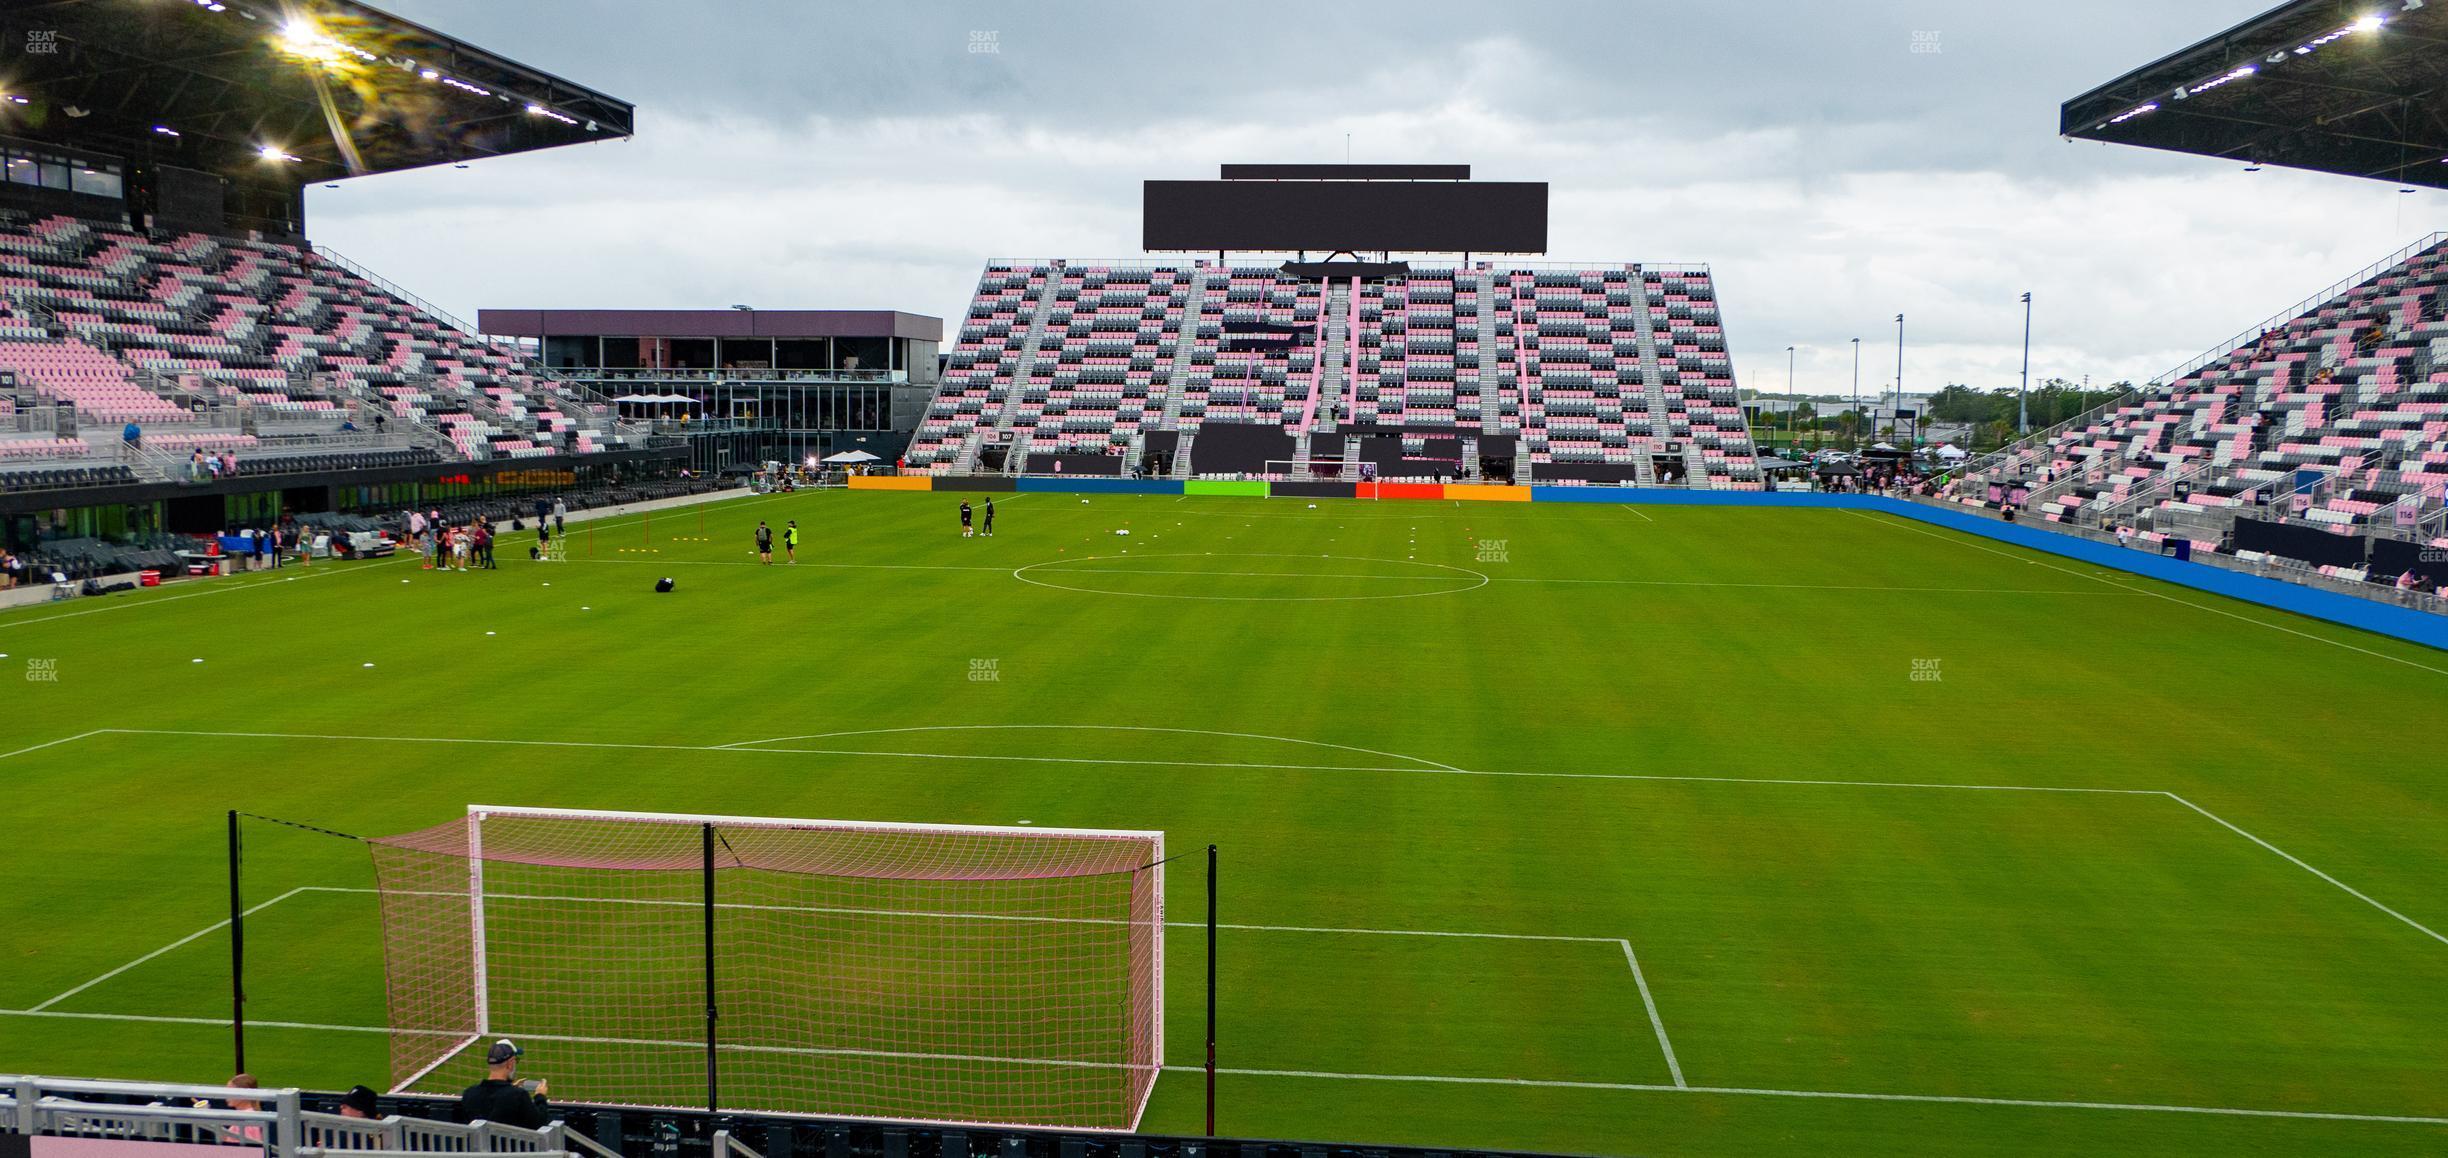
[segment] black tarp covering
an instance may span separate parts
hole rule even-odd
[[[2240,518],[2234,524],[2234,550],[2239,551],[2258,551],[2319,566],[2360,566],[2366,561],[2366,540],[2361,536],[2336,534],[2312,524],[2286,523]]]

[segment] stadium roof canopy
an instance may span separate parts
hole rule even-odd
[[[282,166],[299,182],[392,171],[631,135],[634,106],[351,0],[14,0],[0,7],[0,134],[102,150],[226,174],[252,167]]]
[[[2448,46],[2448,0],[2295,0],[2076,97],[2061,108],[2061,131],[2065,136],[2197,154],[2247,164],[2276,165],[2448,189]]]

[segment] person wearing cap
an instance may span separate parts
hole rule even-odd
[[[338,1112],[341,1117],[356,1119],[371,1119],[378,1116],[377,1093],[370,1087],[361,1084],[352,1087],[341,1098]]]
[[[531,1087],[516,1080],[518,1060],[524,1052],[510,1039],[500,1039],[490,1047],[486,1056],[488,1068],[487,1078],[463,1092],[458,1115],[463,1122],[483,1121],[525,1128],[540,1128],[548,1124],[545,1099],[546,1083],[538,1079]]]

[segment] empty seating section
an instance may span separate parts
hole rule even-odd
[[[2343,531],[2393,524],[2399,499],[2418,495],[2422,522],[2433,522],[2448,488],[2448,292],[2448,244],[2442,242],[2280,324],[2189,374],[1975,465],[1957,497],[1978,505],[2023,486],[2032,512],[2047,520],[2138,527],[2144,539],[2189,538],[2208,550],[2237,514],[2283,514]]]
[[[12,371],[41,398],[71,402],[81,423],[144,425],[154,446],[185,450],[169,428],[197,421],[204,410],[239,408],[261,420],[368,424],[372,417],[436,431],[460,458],[530,457],[604,449],[615,442],[606,409],[506,352],[459,330],[334,263],[296,247],[191,234],[158,241],[111,224],[64,217],[0,219],[0,370]],[[241,449],[221,439],[198,446]]]
[[[1296,435],[1354,427],[1401,431],[1409,455],[1434,440],[1517,434],[1537,476],[1571,477],[1573,463],[1626,465],[1664,455],[1689,466],[1695,486],[1757,487],[1758,463],[1739,406],[1712,282],[1705,268],[1628,266],[1577,269],[1413,266],[1405,278],[1355,283],[1294,279],[1272,265],[1049,262],[991,264],[980,280],[937,395],[913,438],[907,460],[913,470],[957,472],[979,469],[982,449],[1007,433],[1014,448],[1132,457],[1143,430],[1195,432],[1204,421],[1277,424]],[[1323,348],[1333,334],[1342,334],[1342,351]]]

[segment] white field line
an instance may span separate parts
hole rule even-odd
[[[1596,578],[1493,578],[1491,582],[1529,584],[1585,584],[1666,587],[1849,591],[1905,593],[2053,595],[2096,596],[2110,593],[2072,589],[2041,589],[1822,584]]]
[[[1624,503],[1619,506],[1624,510],[1636,515],[1645,522],[1654,523],[1654,519],[1645,512],[1639,509],[1639,504],[1633,503]]]
[[[1493,932],[1219,923],[1220,930],[1301,934],[1355,935],[1617,945],[1625,946],[1629,957],[1628,942],[1620,937],[1552,934],[1526,934]],[[717,902],[714,908],[750,911],[785,912],[901,918],[1112,926],[1132,924],[1124,919],[908,910],[891,910]],[[563,895],[487,892],[486,900],[528,901],[670,907],[694,911],[703,907],[703,900],[591,897]],[[377,895],[384,889],[342,886],[301,886],[256,908],[260,909],[301,892]],[[403,896],[461,897],[464,893],[402,889]],[[1204,929],[1204,921],[1169,921],[1166,927]]]
[[[1218,1068],[1220,1073],[1248,1076],[1594,1090],[1704,1094],[1741,1096],[2068,1109],[2079,1109],[2425,1125],[2448,1125],[2448,1117],[2186,1106],[2166,1104],[1798,1090],[1741,1087],[1691,1086],[1564,1080],[1450,1076],[1353,1074],[1327,1071]],[[1204,1072],[1200,1066],[1167,1066],[1171,1072]]]
[[[1686,1082],[1679,1061],[1660,1018],[1657,1006],[1629,939],[1619,939],[1619,944],[1632,973],[1641,998],[1675,1087],[1684,1089]]]
[[[390,1088],[390,1093],[399,1094],[407,1091],[424,1078],[481,1040],[484,1035],[479,1032],[467,1035],[450,1049],[442,1053],[433,1060]]]
[[[1612,937],[1460,931],[1244,924],[1218,924],[1219,929],[1236,931],[1612,945],[1620,947],[1641,995],[1667,1065],[1678,1086],[1683,1084],[1680,1068],[1628,939]],[[1130,922],[1117,919],[749,904],[717,902],[715,909],[884,917],[1121,926]],[[757,1052],[830,1054],[928,1060],[978,1061],[1100,1067],[1111,1064],[985,1056],[915,1053],[848,1048],[806,1049],[725,1045],[723,1049]],[[230,925],[226,918],[68,990],[26,1011],[0,1010],[0,1014],[43,1015],[53,1005]],[[703,901],[592,897],[544,894],[490,893],[487,901],[534,901],[558,903],[656,906],[696,910]],[[381,889],[338,886],[300,886],[243,911],[249,917],[302,893],[378,895]],[[700,1043],[618,1038],[590,1038],[521,1034],[539,1040],[586,1043],[697,1048]],[[252,1021],[248,1024],[385,1032],[373,1027],[318,1026],[295,1023]],[[159,1018],[124,1015],[127,1019],[223,1024],[211,1019]],[[1168,928],[1205,928],[1204,921],[1173,921]],[[462,894],[413,890],[413,896],[457,896]],[[61,1013],[68,1016],[112,1017],[120,1015]]]
[[[2154,589],[2156,582],[2145,576],[2128,576],[2130,580],[2151,582],[2154,586],[2145,586],[2140,583],[2107,579],[2094,574],[2085,574],[2044,560],[2024,559],[2051,569],[2091,580],[2116,589],[2149,596],[2250,624],[2437,674],[2448,675],[2448,668],[2437,667],[2336,639],[2299,630],[2288,626],[2173,595]],[[1893,517],[1880,518],[1858,511],[1846,512],[1879,524],[1951,542],[2011,559],[2019,556],[1974,542],[1961,533],[1944,533],[1909,524]]]
[[[149,607],[211,595],[276,587],[290,580],[309,580],[342,573],[335,560],[335,565],[323,570],[308,570],[292,564],[283,567],[281,571],[293,572],[307,570],[305,574],[283,575],[277,572],[258,578],[233,581],[234,577],[202,582],[204,590],[142,599],[113,601],[99,607],[34,617],[0,618],[0,629],[100,614],[112,611]],[[396,558],[368,561],[365,566],[372,567],[400,561]]]
[[[1290,768],[1295,770],[1383,772],[1446,775],[1783,785],[1792,786],[1914,788],[1922,789],[2164,796],[2279,856],[2385,914],[2446,945],[2448,938],[2321,870],[2174,793],[2163,790],[2052,786],[1992,785],[1593,773],[1492,772],[1449,768],[1354,768],[1345,766],[1234,765],[1230,767]],[[478,743],[599,748],[833,754],[943,758],[940,754],[902,753],[839,753],[834,750],[754,748],[721,746],[649,745],[587,742],[405,737],[374,737],[284,733],[244,733],[114,728],[96,730],[20,751],[30,751],[103,733],[197,735],[263,738],[399,742]],[[1666,1035],[1628,942],[1624,946],[1663,1047]],[[1175,766],[1208,766],[1181,761],[1087,761],[1091,762]],[[962,758],[1022,760],[1068,760],[1072,758],[975,756]],[[1303,930],[1292,927],[1250,927],[1286,931],[1338,932],[1330,929]],[[1451,936],[1523,936],[1511,935],[1447,933]],[[1376,930],[1387,935],[1406,935],[1404,931]],[[1027,727],[1094,727],[1037,725]],[[1669,1053],[1670,1068],[1679,1069]]]
[[[1280,763],[1231,762],[882,751],[829,748],[786,748],[459,737],[432,737],[174,729],[106,728],[85,734],[178,735],[197,737],[556,747],[600,749],[827,755],[928,760],[968,760],[1161,767],[1209,767],[1239,769],[1416,774],[1508,778],[1756,784],[1792,786],[1859,787],[2150,796],[2163,794],[2161,790],[2065,786],[2010,785],[1653,774],[1481,770],[1426,766],[1374,767]]]
[[[2437,1126],[2448,1125],[2448,1117],[2194,1106],[2163,1104],[1828,1091],[1492,1077],[1382,1074],[1282,1069],[1218,1067],[1222,1075],[1350,1081],[1410,1083],[1786,1098],[2162,1113]],[[50,1011],[0,1010],[0,1015],[184,1025],[227,1028],[227,1019]],[[385,1027],[251,1020],[250,1027],[377,1034],[393,1032]],[[999,1063],[1121,1067],[1121,1063],[1087,1063],[992,1057],[983,1059]],[[623,1044],[625,1039],[562,1037],[519,1034],[523,1038],[561,1042]],[[741,1052],[852,1053],[860,1051],[796,1050],[783,1047],[720,1046]],[[640,1039],[637,1044],[703,1049],[702,1041],[664,1042]],[[1204,1072],[1201,1065],[1165,1065],[1166,1072],[1190,1074]],[[869,1050],[876,1056],[944,1057],[952,1055],[900,1055]]]
[[[115,601],[100,607],[28,618],[9,618],[0,614],[0,629],[99,614],[111,611],[153,606],[210,595],[276,586],[287,581],[312,579],[414,560],[420,556],[405,551],[387,558],[363,561],[362,566],[341,566],[348,561],[329,560],[330,566],[320,570],[305,565],[288,564],[269,573],[252,573],[246,578],[232,576],[206,585],[208,589],[131,601]],[[626,516],[585,525],[609,527],[630,525],[644,516]],[[779,496],[741,501],[738,506],[754,505]]]
[[[802,740],[837,739],[853,736],[952,731],[1115,731],[1172,735],[1217,736],[1238,739],[1252,739],[1340,750],[1397,760],[1410,761],[1430,768],[1459,771],[1451,765],[1408,755],[1336,743],[1221,730],[1130,725],[1013,724],[1009,725],[942,725],[871,729],[793,735],[719,745],[724,748]]]
[[[1008,573],[1008,567],[968,565],[870,564],[842,563],[823,563],[803,561],[795,566],[805,569],[838,569],[915,571],[971,571]],[[785,564],[767,564],[746,560],[653,560],[610,558],[578,558],[566,560],[571,563],[676,566],[780,567]]]
[[[29,746],[5,753],[0,753],[0,760],[83,739],[94,734],[92,730],[56,740]]]
[[[2175,793],[2167,791],[2166,796],[2176,802],[2293,864],[2370,906],[2442,944],[2448,945],[2448,937],[2422,924],[2261,838]]]
[[[1900,593],[2100,596],[2111,592],[2058,589],[1985,588],[1648,580],[1600,578],[1491,578],[1489,582],[1523,584],[1604,585],[1781,590],[1813,590]],[[1050,567],[1040,564],[1037,574],[1106,574],[1175,576],[1424,581],[1454,578],[1446,575],[1363,575],[1312,573],[1248,573],[1122,568]],[[1010,572],[1010,568],[966,565],[817,563],[803,562],[802,567],[827,569]],[[745,560],[657,560],[598,558],[571,560],[582,563],[638,565],[750,567],[763,565]],[[2148,593],[2118,586],[2117,591],[2127,594]]]
[[[230,920],[225,918],[54,996],[32,1007],[29,1012],[41,1012],[66,999],[195,941],[229,926]],[[245,910],[241,915],[253,915],[308,889],[296,888]]]

